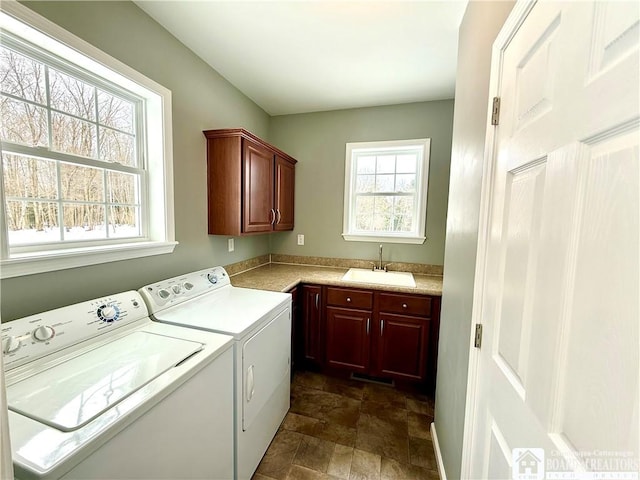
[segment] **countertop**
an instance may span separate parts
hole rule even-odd
[[[273,291],[286,292],[301,283],[359,288],[364,288],[387,291],[442,296],[442,277],[418,274],[413,273],[416,284],[416,288],[381,285],[355,282],[344,282],[341,277],[347,272],[348,268],[284,264],[270,263],[229,277],[233,286]]]

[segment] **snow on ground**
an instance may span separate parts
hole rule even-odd
[[[48,243],[61,241],[59,228],[46,228],[42,231],[38,231],[34,229],[28,229],[9,231],[9,245],[20,245],[36,243]],[[64,229],[64,241],[98,240],[107,238],[105,224],[97,226],[92,230],[82,227],[72,227],[69,229]],[[139,237],[140,233],[138,227],[131,225],[115,225],[117,226],[109,225],[109,238]]]

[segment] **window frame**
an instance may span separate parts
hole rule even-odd
[[[63,65],[63,73],[71,73],[81,81],[88,80],[77,72],[91,72],[88,79],[94,85],[104,82],[108,93],[128,92],[127,97],[140,99],[135,105],[142,110],[134,115],[143,122],[134,129],[138,145],[135,153],[138,164],[135,170],[141,170],[140,201],[141,236],[95,240],[60,242],[49,244],[10,247],[8,243],[8,229],[6,223],[4,181],[0,175],[0,279],[161,254],[172,253],[176,246],[174,224],[171,97],[169,90],[15,1],[4,1],[0,17],[0,28],[19,42],[36,45],[42,56],[52,55],[54,65],[45,57],[46,63],[56,68],[55,59],[59,58],[72,66]],[[38,157],[31,147],[22,148],[20,144],[5,142],[13,153],[22,149],[22,154]],[[65,155],[42,147],[40,158],[63,160]],[[109,163],[87,157],[87,166],[109,169]],[[123,174],[129,168],[124,166]]]
[[[350,142],[346,144],[343,228],[342,237],[347,241],[376,242],[416,244],[423,244],[426,239],[426,221],[430,147],[431,138],[422,138],[420,139],[363,142]],[[414,206],[416,210],[413,223],[416,227],[410,232],[364,232],[355,229],[355,205],[357,196],[355,190],[357,174],[354,154],[368,153],[373,154],[397,152],[402,150],[417,147],[422,147],[422,156],[418,159],[416,171],[416,189]]]

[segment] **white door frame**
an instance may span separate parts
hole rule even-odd
[[[479,349],[474,347],[475,333],[475,324],[482,324],[482,304],[485,288],[485,280],[491,201],[493,190],[493,177],[495,162],[497,130],[500,127],[491,125],[492,107],[492,97],[500,97],[502,78],[501,74],[503,53],[522,24],[538,0],[518,0],[497,36],[492,48],[487,121],[481,190],[480,211],[473,300],[472,307],[472,318],[469,345],[470,351],[469,356],[464,428],[461,464],[461,478],[465,479],[469,478],[472,458],[472,443],[476,421],[476,396],[479,355]]]

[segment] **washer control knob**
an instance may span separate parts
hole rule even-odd
[[[215,284],[218,282],[218,278],[216,274],[212,272],[212,273],[207,274],[207,279],[208,279],[210,283]]]
[[[113,305],[103,305],[98,309],[97,313],[99,319],[105,322],[109,323],[113,322],[118,319],[120,311],[117,306]]]
[[[183,285],[184,289],[188,291],[189,291],[194,288],[194,286],[193,284],[189,282],[185,282]]]
[[[162,299],[166,299],[171,295],[169,291],[165,289],[161,289],[158,293],[158,296]]]
[[[41,325],[35,329],[32,333],[33,338],[38,341],[42,342],[51,339],[55,333],[52,327],[43,325]]]
[[[177,284],[172,286],[172,289],[175,294],[180,294],[181,292],[181,285]]]
[[[4,354],[12,353],[18,350],[21,346],[19,338],[13,336],[9,336],[3,340],[2,350]]]

